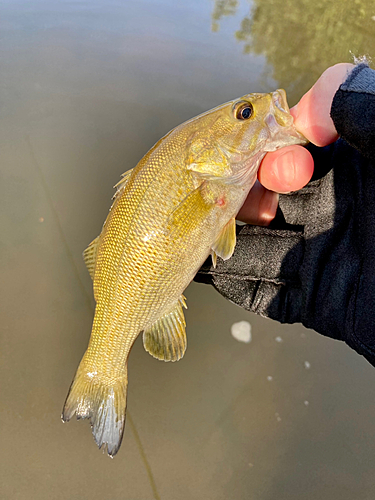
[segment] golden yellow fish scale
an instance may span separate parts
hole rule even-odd
[[[85,261],[93,279],[96,308],[89,346],[79,366],[63,409],[62,419],[67,422],[75,413],[80,418],[90,418],[94,438],[99,447],[105,445],[110,456],[116,454],[121,443],[125,420],[127,385],[127,357],[138,334],[144,330],[144,348],[156,358],[174,362],[184,355],[186,347],[183,292],[209,253],[227,260],[233,253],[236,238],[234,218],[244,201],[256,177],[256,171],[264,154],[284,145],[305,143],[304,139],[294,128],[283,90],[269,94],[250,94],[241,99],[220,106],[179,126],[160,140],[119,184],[112,207],[99,237],[94,240],[85,251]],[[246,119],[240,117],[243,106],[247,107]]]
[[[191,173],[183,162],[177,163],[175,158],[183,158],[184,151],[179,152],[174,144],[184,142],[167,139],[168,143],[161,147],[137,166],[123,190],[117,195],[102,232],[95,273],[94,288],[97,305],[89,348],[85,356],[87,364],[113,377],[122,371],[132,344],[139,333],[162,315],[164,310],[175,304],[205,257],[209,252],[211,233],[210,228],[202,226],[202,218],[206,218],[211,207],[202,201],[189,216],[176,222],[172,220],[174,211],[195,188]]]

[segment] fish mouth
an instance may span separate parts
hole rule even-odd
[[[290,112],[286,96],[286,92],[282,89],[278,89],[270,94],[271,100],[269,111],[265,119],[265,124],[267,125],[270,141],[263,150],[269,152],[288,145],[299,144],[304,145],[308,142],[304,136],[296,130],[293,124],[294,120]]]
[[[271,93],[272,102],[270,111],[277,123],[279,125],[283,127],[288,127],[292,126],[293,122],[293,118],[290,113],[289,107],[287,102],[286,93],[284,89],[279,89]]]
[[[272,99],[274,106],[282,112],[284,113],[288,113],[289,115],[290,110],[287,101],[286,93],[284,89],[278,89],[272,93]]]

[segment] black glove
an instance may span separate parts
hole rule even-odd
[[[308,147],[314,158],[315,170],[313,179],[305,188],[289,195],[281,195],[277,216],[268,228],[249,226],[238,228],[238,240],[234,255],[226,263],[220,260],[215,270],[208,259],[195,279],[212,285],[225,297],[248,310],[284,323],[301,323],[327,336],[344,341],[375,366],[375,72],[364,63],[357,65],[336,93],[332,104],[331,113],[336,129],[342,138],[327,148]]]
[[[209,258],[196,276],[195,281],[212,284],[224,297],[248,310],[283,323],[300,323],[327,336],[344,341],[375,366],[375,165],[341,139],[327,148],[308,147],[314,158],[315,172],[312,181],[300,191],[286,195],[280,195],[280,203],[276,218],[268,228],[245,225],[237,228],[237,243],[233,257],[225,262],[219,259],[215,270]]]

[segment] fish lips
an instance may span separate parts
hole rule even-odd
[[[309,141],[294,127],[294,120],[291,114],[290,114],[285,92],[283,89],[279,89],[271,93],[272,98],[269,111],[264,120],[267,127],[268,135],[268,139],[263,150],[266,152],[271,152],[283,147],[293,145],[306,145]]]

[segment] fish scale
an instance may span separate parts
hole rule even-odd
[[[77,370],[64,406],[62,417],[66,422],[75,414],[80,418],[90,418],[94,438],[99,447],[105,446],[109,455],[114,456],[119,449],[124,431],[127,389],[127,358],[135,340],[142,331],[145,349],[154,357],[166,361],[177,361],[184,355],[187,345],[183,309],[186,305],[182,294],[203,262],[212,253],[215,264],[217,256],[227,260],[232,255],[235,245],[235,226],[234,217],[244,202],[255,180],[260,162],[266,152],[291,144],[302,144],[307,142],[294,128],[284,91],[279,90],[269,94],[251,94],[225,104],[188,121],[172,130],[151,149],[132,171],[125,173],[117,188],[113,203],[101,233],[84,252],[85,261],[92,277],[96,307],[89,345]]]

